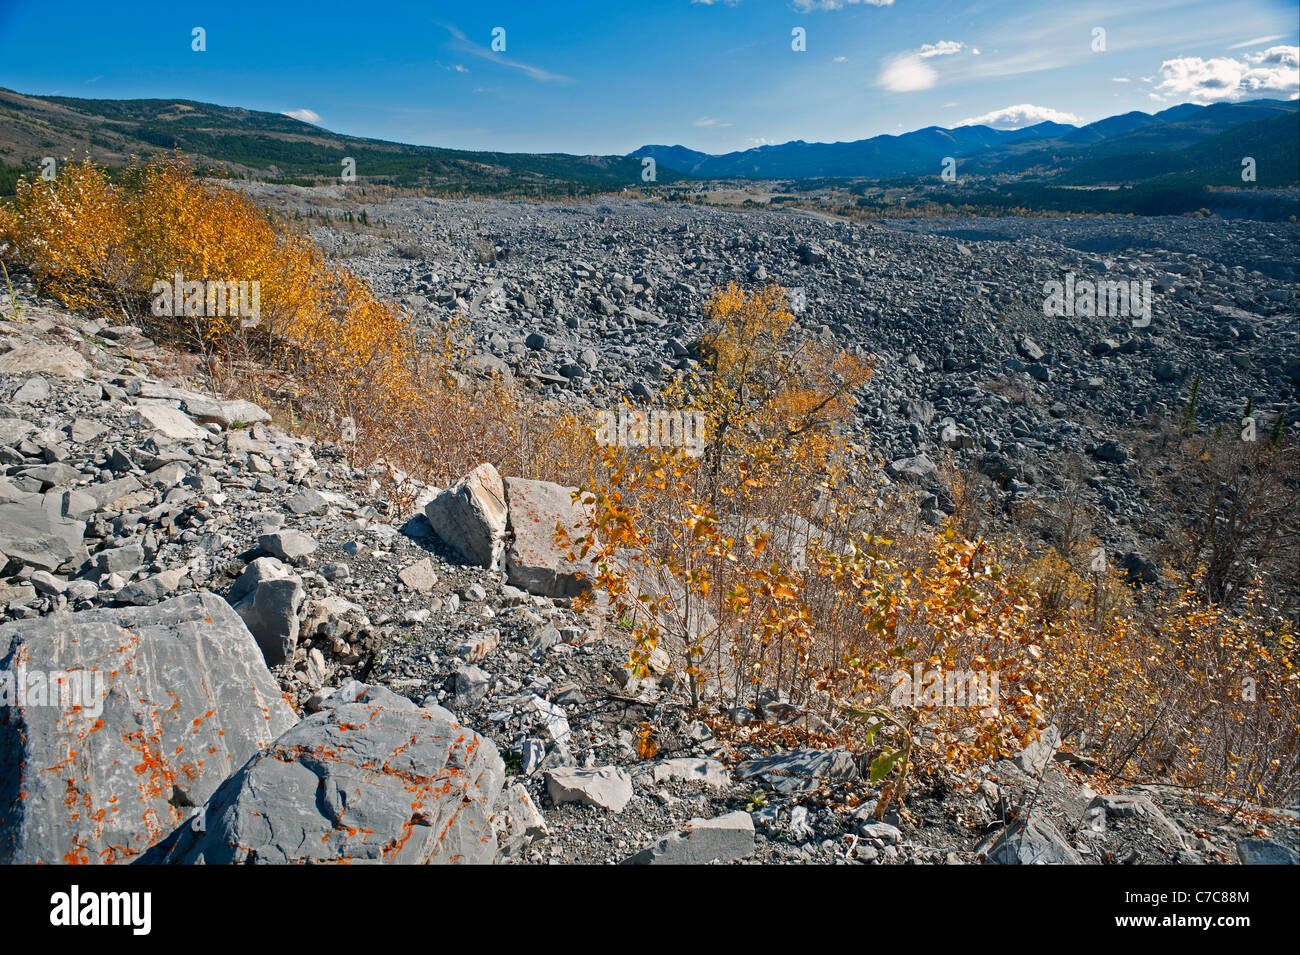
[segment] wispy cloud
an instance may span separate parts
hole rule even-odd
[[[1254,46],[1258,46],[1284,38],[1286,34],[1274,34],[1276,35],[1263,36],[1231,45],[1226,48],[1230,49],[1239,49]]]
[[[700,117],[694,121],[692,125],[696,127],[714,127],[721,128],[730,127],[732,123],[724,123],[714,118],[708,117]]]
[[[282,111],[282,114],[305,123],[316,125],[321,125],[322,119],[320,115],[311,109],[302,108],[293,110]]]
[[[470,40],[462,31],[452,25],[444,25],[452,39],[452,46],[460,52],[477,57],[496,64],[520,71],[532,79],[541,82],[572,82],[572,77],[556,73],[506,57],[503,53],[495,52]]]

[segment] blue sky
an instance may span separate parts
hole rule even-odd
[[[120,0],[0,0],[0,85],[24,92],[98,98],[181,98],[302,115],[338,132],[430,145],[499,150],[626,153],[645,143],[681,144],[714,153],[791,140],[839,141],[975,120],[1011,127],[1045,119],[1085,123],[1134,108],[1151,112],[1179,103],[1297,96],[1297,36],[1300,6],[1295,0],[1034,3],[996,0],[615,0],[568,2],[247,2],[197,3]],[[192,28],[206,30],[206,51],[191,50]],[[505,30],[505,51],[491,51],[492,30]],[[804,29],[806,50],[792,50],[793,29]]]

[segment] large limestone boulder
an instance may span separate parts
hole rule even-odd
[[[227,776],[296,722],[263,662],[261,651],[239,617],[220,596],[201,591],[148,607],[107,608],[0,625],[0,863],[127,862],[159,840],[214,793]],[[62,673],[69,691],[60,700],[57,677]]]
[[[539,595],[554,597],[573,597],[590,588],[594,572],[590,564],[567,558],[568,550],[578,551],[577,539],[588,533],[587,512],[573,500],[573,489],[553,483],[507,477],[505,484],[511,540],[506,557],[507,583]],[[574,544],[556,544],[557,527],[562,528]]]
[[[924,452],[913,456],[898,459],[890,462],[885,469],[894,480],[913,483],[923,483],[934,478],[938,472],[937,466]]]
[[[292,728],[270,747],[254,756],[211,797],[201,811],[150,852],[142,862],[172,864],[381,863],[414,864],[491,862],[498,847],[491,820],[504,780],[504,766],[493,743],[454,721],[442,708],[423,709],[383,688],[366,686],[353,681],[324,700],[321,710]]]
[[[506,496],[501,477],[490,462],[480,465],[454,485],[438,494],[426,505],[425,514],[436,535],[471,564],[498,569],[502,566],[507,519]]]

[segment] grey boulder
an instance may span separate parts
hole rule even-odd
[[[712,819],[693,819],[678,831],[667,834],[627,860],[625,864],[666,865],[698,865],[718,861],[723,862],[746,858],[755,850],[755,832],[752,817],[746,811],[735,811]]]
[[[590,588],[594,572],[589,564],[567,557],[570,550],[577,554],[579,538],[587,533],[584,510],[573,501],[572,488],[553,483],[507,477],[505,487],[512,538],[506,558],[507,580],[509,584],[539,595],[554,597],[573,597]],[[569,540],[557,542],[557,528],[563,530]]]
[[[503,558],[507,514],[505,493],[501,478],[493,465],[484,462],[453,486],[441,492],[426,505],[425,513],[435,535],[467,561],[475,565],[500,569]]]
[[[557,768],[547,771],[544,777],[548,793],[553,802],[557,804],[572,802],[606,809],[619,814],[630,800],[633,792],[631,777],[623,769],[612,766],[584,769],[572,768]]]
[[[305,590],[300,579],[294,575],[260,581],[234,608],[256,640],[268,665],[273,666],[290,661],[296,649],[300,630],[298,613],[305,597]]]
[[[318,546],[317,542],[307,534],[293,529],[285,529],[263,534],[259,538],[259,546],[267,553],[285,562],[296,564],[302,561],[316,550]]]
[[[0,625],[0,694],[15,692],[20,673],[30,688],[33,675],[69,674],[82,696],[37,700],[29,692],[25,701],[0,709],[0,863],[128,862],[172,830],[193,806],[207,800],[229,774],[294,724],[295,718],[265,666],[253,638],[229,605],[214,594],[201,591],[151,606],[92,610]]]
[[[814,791],[824,783],[846,782],[857,777],[857,768],[852,756],[841,750],[822,750],[800,749],[744,761],[737,767],[736,774],[741,780],[756,779],[783,795]]]
[[[1082,864],[1082,859],[1051,822],[1036,812],[1029,819],[1013,822],[976,850],[984,853],[986,862],[990,864],[1013,865],[1046,864],[1051,865],[1069,864],[1074,865]]]
[[[491,821],[504,779],[504,766],[493,742],[448,719],[446,712],[423,709],[386,689],[353,682],[326,698],[317,711],[253,757],[216,791],[194,818],[179,827],[141,861],[146,863],[185,864],[387,863],[392,864],[490,863],[498,850]]]
[[[53,572],[65,564],[78,565],[86,560],[86,553],[82,540],[85,525],[83,521],[72,520],[20,502],[0,504],[0,552],[29,566]]]

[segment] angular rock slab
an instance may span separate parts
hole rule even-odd
[[[10,446],[16,444],[24,438],[38,430],[35,425],[21,418],[2,416],[0,420],[0,445]]]
[[[397,576],[404,585],[419,593],[428,593],[438,582],[438,578],[432,563],[427,557],[400,570]]]
[[[721,762],[714,759],[691,757],[679,757],[666,759],[656,764],[653,769],[653,777],[656,783],[672,780],[703,783],[715,789],[727,788],[731,783],[731,777]]]
[[[201,441],[208,437],[209,433],[194,422],[188,415],[169,404],[156,402],[142,402],[136,406],[136,417],[143,426],[160,432],[168,438],[186,441]]]
[[[1022,820],[1012,823],[976,849],[984,853],[987,864],[1014,865],[1046,864],[1051,865],[1082,865],[1082,859],[1051,822],[1039,814],[1035,814],[1026,822]]]
[[[743,780],[754,778],[783,794],[790,794],[814,791],[824,783],[834,783],[852,780],[857,776],[857,768],[852,756],[841,750],[822,750],[800,749],[744,761],[736,769],[736,775]]]
[[[553,597],[573,597],[590,588],[594,570],[583,562],[568,560],[567,554],[571,547],[577,551],[577,539],[588,533],[583,510],[572,499],[573,488],[552,483],[515,478],[505,478],[505,489],[512,540],[506,555],[507,583],[535,594]],[[555,542],[557,526],[565,530],[573,543],[561,545]]]
[[[233,424],[238,423],[246,426],[272,420],[272,415],[256,404],[242,399],[222,400],[192,393],[186,392],[180,395],[186,411],[195,418],[201,421],[214,421],[229,429]]]
[[[929,480],[937,475],[938,469],[934,462],[924,453],[920,453],[911,457],[901,458],[891,462],[887,466],[887,470],[890,476],[896,480],[915,483],[919,483]]]
[[[426,505],[425,514],[436,535],[466,560],[475,565],[500,569],[504,552],[504,539],[507,520],[506,497],[501,478],[493,465],[484,462],[454,485],[440,493]]]
[[[300,627],[298,612],[305,597],[305,590],[297,575],[260,581],[251,593],[233,607],[256,640],[269,666],[276,666],[292,660],[298,641]]]
[[[1295,851],[1277,841],[1258,839],[1245,839],[1237,843],[1235,849],[1238,860],[1243,865],[1263,864],[1268,865],[1293,865],[1300,864],[1300,858]]]
[[[84,379],[90,370],[90,363],[78,352],[67,346],[53,345],[37,340],[21,340],[6,352],[0,355],[0,373],[7,374],[36,373],[78,379]]]
[[[626,860],[625,864],[658,865],[701,865],[716,861],[727,862],[747,857],[755,851],[755,832],[752,817],[746,811],[736,811],[711,819],[693,819],[678,831],[665,835],[643,850]]]
[[[203,591],[149,607],[92,610],[0,625],[0,671],[47,674],[60,671],[99,673],[102,696],[87,706],[0,706],[0,863],[124,862],[141,853],[173,829],[191,810],[172,805],[199,805],[213,793],[227,776],[296,722],[263,662],[261,652],[242,622],[223,599]]]
[[[0,552],[31,566],[53,572],[66,563],[78,565],[85,561],[87,553],[83,544],[84,522],[63,517],[21,502],[0,504]]]
[[[504,767],[494,743],[447,718],[446,711],[423,709],[383,688],[353,682],[326,698],[320,711],[298,724],[250,760],[219,788],[195,818],[184,824],[140,861],[163,864],[387,863],[391,864],[490,863],[498,848],[490,821],[504,781]]]
[[[630,775],[622,769],[614,766],[587,769],[569,768],[557,768],[546,772],[544,777],[548,793],[554,803],[573,802],[605,809],[620,814],[634,794]]]
[[[1041,775],[1050,763],[1061,742],[1061,738],[1058,728],[1053,724],[1043,729],[1037,738],[1027,745],[1016,757],[1014,761],[1019,768],[1032,776]]]

